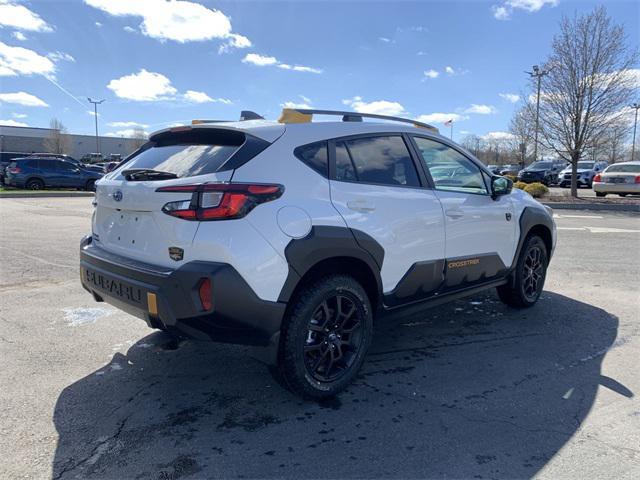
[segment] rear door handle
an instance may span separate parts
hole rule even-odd
[[[464,214],[461,210],[457,210],[451,209],[450,210],[446,210],[445,214],[449,217],[453,219],[457,219],[462,217],[465,215]]]
[[[365,213],[374,211],[376,207],[372,202],[365,200],[353,200],[347,202],[347,207],[352,210]]]

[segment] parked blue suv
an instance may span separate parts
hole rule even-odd
[[[5,183],[10,186],[38,190],[48,187],[69,188],[76,188],[88,190],[94,190],[96,181],[102,177],[103,173],[84,168],[75,163],[65,160],[46,158],[19,158],[13,160],[6,169]]]

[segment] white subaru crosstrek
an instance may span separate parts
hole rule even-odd
[[[426,307],[495,287],[501,300],[514,307],[529,307],[539,299],[557,237],[551,212],[522,190],[513,190],[510,179],[494,175],[466,150],[437,133],[435,128],[410,120],[357,113],[309,110],[285,110],[279,122],[266,121],[252,112],[243,112],[244,121],[221,123],[203,121],[154,133],[143,147],[97,183],[91,234],[81,240],[81,282],[97,301],[105,301],[173,335],[262,347],[262,356],[290,389],[306,397],[321,398],[341,392],[358,373],[371,341],[374,322],[380,315],[409,307]],[[313,114],[340,115],[342,121],[311,123]],[[363,117],[372,117],[385,122],[363,122]]]

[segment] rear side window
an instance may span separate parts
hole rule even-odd
[[[327,141],[322,141],[298,147],[294,151],[294,155],[304,163],[311,168],[324,177],[328,177],[328,166]]]
[[[353,139],[345,142],[355,169],[358,182],[398,186],[406,186],[419,187],[420,185],[416,169],[407,147],[401,136],[378,136],[374,137]]]
[[[336,179],[340,181],[357,181],[355,170],[351,158],[347,149],[343,142],[338,142],[335,147],[336,151]]]

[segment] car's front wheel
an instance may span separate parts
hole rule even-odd
[[[344,275],[331,275],[307,285],[292,300],[282,327],[278,371],[286,386],[295,393],[307,398],[321,399],[335,395],[345,389],[357,374],[362,364],[371,341],[373,326],[373,315],[369,298],[361,285],[352,277]]]
[[[500,299],[507,305],[518,308],[523,308],[530,307],[536,303],[542,291],[545,281],[548,262],[548,254],[546,246],[543,240],[538,235],[533,235],[526,239],[522,250],[517,262],[516,268],[512,275],[508,284],[498,287],[497,292]]]
[[[95,191],[96,187],[95,182],[95,180],[90,180],[86,183],[85,188],[85,190],[88,191]]]

